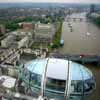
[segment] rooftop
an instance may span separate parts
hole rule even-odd
[[[55,79],[63,80],[67,80],[66,79],[68,72],[68,60],[59,59],[53,58],[48,58],[44,59],[39,59],[31,61],[25,64],[25,66],[30,72],[42,75],[45,69],[47,63],[47,73],[46,71],[47,77]],[[84,66],[74,62],[70,61],[69,62],[69,67],[71,75],[71,79],[74,80],[82,80],[82,77],[84,77],[84,80],[89,79],[92,77],[92,73]]]

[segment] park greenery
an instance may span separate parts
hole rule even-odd
[[[92,22],[98,26],[100,26],[100,17],[92,17],[91,15],[87,14],[87,18],[89,18]]]
[[[56,24],[58,24],[57,27],[58,25],[57,30],[55,34],[54,40],[53,41],[53,45],[51,47],[52,49],[57,48],[60,46],[60,42],[62,30],[62,21],[60,21]]]
[[[19,18],[11,20],[0,20],[0,24],[2,24],[7,28],[5,29],[9,29],[9,31],[13,31],[18,29],[21,28],[18,24],[18,23],[25,22],[34,22],[34,23],[38,22],[46,24],[48,23],[52,23],[56,21],[58,19],[60,18],[56,18],[56,19],[54,17],[50,16],[46,16],[45,18],[39,17],[33,17]]]
[[[60,46],[60,42],[62,30],[62,23],[63,17],[56,16],[56,18],[55,18],[52,16],[46,16],[45,18],[39,17],[33,17],[35,18],[31,17],[23,18],[19,18],[11,20],[0,20],[0,24],[2,24],[6,27],[5,28],[9,30],[9,32],[12,31],[14,31],[18,29],[21,29],[21,26],[19,26],[19,23],[24,22],[30,22],[37,23],[38,22],[46,24],[51,23],[56,23],[56,31],[53,41],[53,45],[49,46],[50,49],[58,48]]]
[[[92,18],[93,22],[97,25],[100,26],[100,17],[96,17],[98,18]]]

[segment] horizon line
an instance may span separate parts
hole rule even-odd
[[[89,2],[30,2],[26,1],[28,2],[0,2],[1,3],[50,3],[54,4],[52,3],[61,4],[100,4],[100,2],[91,2],[93,3]]]

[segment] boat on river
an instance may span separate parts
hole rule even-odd
[[[64,44],[64,39],[61,39],[60,41],[60,45],[63,46]]]

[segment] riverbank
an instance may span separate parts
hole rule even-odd
[[[59,21],[57,24],[57,30],[55,34],[52,46],[50,46],[51,49],[55,49],[59,47],[60,47],[60,43],[62,30],[62,23],[63,25],[62,21]]]
[[[93,22],[93,23],[99,27],[100,27],[100,16],[98,17],[94,17],[91,15],[87,14],[87,19],[88,19]]]

